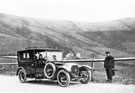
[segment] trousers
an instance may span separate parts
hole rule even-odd
[[[108,80],[112,81],[112,76],[114,75],[113,70],[112,68],[106,68],[106,72]]]

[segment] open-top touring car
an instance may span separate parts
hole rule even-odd
[[[20,82],[22,82],[22,83],[27,81],[27,78],[44,79],[46,79],[57,80],[60,86],[65,87],[69,85],[71,81],[79,81],[83,84],[87,84],[91,79],[91,72],[92,68],[90,66],[86,65],[82,65],[76,64],[73,62],[67,62],[64,60],[63,62],[63,50],[47,48],[34,48],[30,47],[23,50],[17,52],[18,62],[18,67],[17,74],[19,78]]]

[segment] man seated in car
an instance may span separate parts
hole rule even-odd
[[[53,61],[57,61],[56,55],[53,55]]]
[[[43,58],[42,54],[39,54],[39,59],[37,61],[37,67],[40,68],[44,66],[46,60]]]

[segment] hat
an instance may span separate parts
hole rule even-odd
[[[42,56],[42,54],[39,54],[39,56]]]
[[[56,57],[56,55],[53,55],[53,57]]]
[[[111,52],[108,51],[106,52],[105,53],[105,54],[109,54]]]

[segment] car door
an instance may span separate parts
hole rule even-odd
[[[33,51],[27,51],[26,55],[27,59],[27,69],[29,70],[29,74],[35,74],[36,72],[35,62],[33,56]]]

